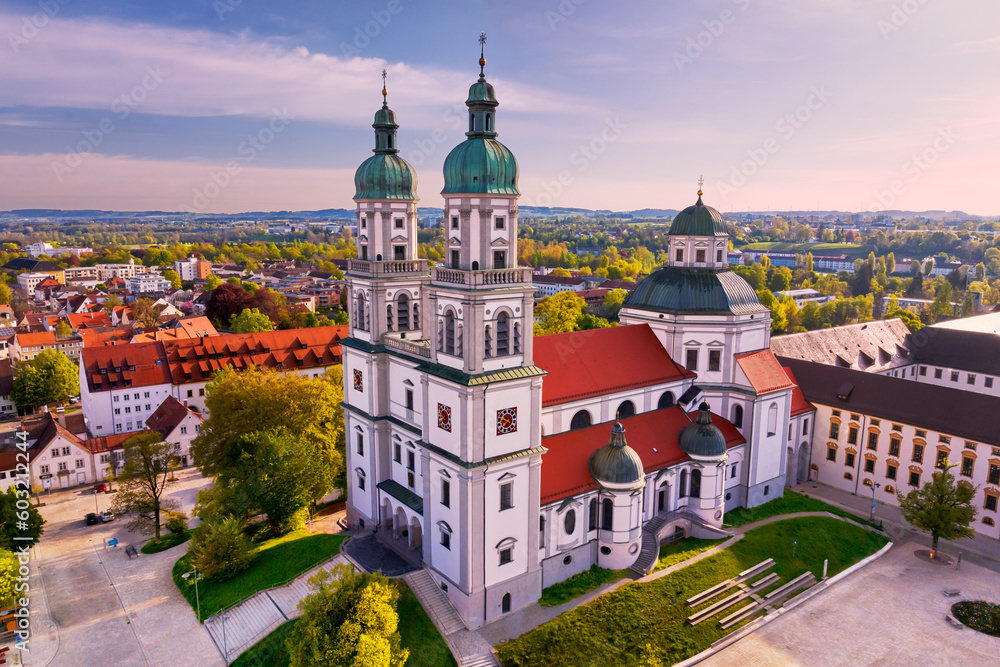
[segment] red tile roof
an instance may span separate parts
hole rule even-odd
[[[550,373],[544,380],[543,405],[551,405],[587,397],[672,381],[696,376],[674,362],[648,325],[641,324],[534,337],[534,363]]]
[[[134,335],[132,327],[126,328],[118,328],[100,331],[93,329],[84,329],[79,332],[85,347],[92,347],[119,344],[128,344],[132,339]]]
[[[85,373],[91,392],[108,391],[119,388],[150,386],[160,384],[169,384],[171,380],[168,366],[165,361],[165,353],[161,343],[141,343],[132,345],[116,345],[104,347],[84,347],[82,355],[82,362],[85,367]]]
[[[789,380],[796,384],[792,393],[792,401],[790,415],[795,416],[807,412],[814,411],[817,409],[807,399],[799,386],[792,370],[787,367],[782,367]]]
[[[541,500],[542,505],[597,488],[597,483],[590,475],[588,461],[593,452],[609,443],[612,421],[590,427],[543,438],[542,445],[549,450],[542,455]],[[686,461],[689,457],[680,448],[678,439],[682,429],[691,424],[696,412],[690,412],[691,418],[678,406],[644,413],[621,420],[629,446],[639,454],[647,473]],[[727,448],[747,442],[734,425],[720,416],[712,414],[712,420],[726,438]]]
[[[99,311],[76,314],[69,314],[67,317],[71,326],[77,330],[84,328],[104,326],[111,326],[111,320],[105,309]]]
[[[766,350],[735,355],[737,361],[756,393],[760,395],[794,387],[795,383],[788,378],[774,354],[767,348]]]
[[[210,380],[216,370],[230,366],[240,369],[253,365],[281,369],[298,369],[322,367],[341,363],[342,356],[339,341],[348,335],[348,326],[322,327],[242,334],[233,334],[164,342],[170,373],[175,384]]]
[[[201,416],[192,411],[173,396],[168,396],[161,404],[146,420],[147,427],[158,431],[162,434],[164,438],[168,437],[181,421],[190,414],[195,414],[202,421]]]
[[[106,436],[100,436],[82,441],[81,446],[95,454],[110,451],[117,448],[122,448],[124,443],[130,438],[140,432],[131,432],[129,433],[114,434]]]
[[[20,333],[16,336],[18,344],[21,348],[56,344],[56,335],[54,331],[45,331],[34,333]]]

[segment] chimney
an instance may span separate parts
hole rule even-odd
[[[56,416],[59,423],[63,428],[66,428],[66,421],[65,410],[62,406],[56,409]]]

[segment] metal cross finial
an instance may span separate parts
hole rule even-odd
[[[383,68],[381,72],[383,83],[383,87],[382,92],[385,104],[387,101],[387,91],[386,86],[387,70]]]
[[[485,32],[481,32],[478,41],[480,43],[481,47],[481,56],[483,53],[484,46],[487,40],[487,37]]]
[[[704,182],[703,175],[700,175],[698,183],[699,184],[698,197],[702,196],[703,192],[702,191],[702,187]]]
[[[485,76],[484,75],[484,69],[486,61],[484,55],[484,46],[487,38],[485,32],[482,32],[480,35],[478,40],[481,46],[481,56],[479,62],[481,69],[481,77]]]

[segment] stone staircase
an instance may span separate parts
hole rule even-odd
[[[485,653],[470,657],[463,658],[459,663],[459,667],[501,667],[501,664],[494,653],[490,652]]]
[[[666,521],[666,515],[657,515],[643,526],[641,549],[636,561],[630,566],[630,570],[641,576],[648,574],[658,560],[660,540],[659,531]]]
[[[224,614],[217,614],[205,622],[205,626],[220,652],[231,661],[288,619],[265,592],[256,595],[229,610]]]
[[[440,589],[426,569],[422,569],[405,575],[404,579],[429,615],[442,635],[446,637],[465,628],[465,624],[450,602],[445,593]]]

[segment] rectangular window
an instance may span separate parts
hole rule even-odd
[[[839,423],[831,423],[830,428],[830,433],[829,435],[830,439],[835,440],[839,439]]]
[[[58,465],[58,470],[61,471],[67,471],[68,467],[66,462],[59,462]]]
[[[893,465],[887,465],[886,475],[887,479],[896,480],[897,472],[897,466]]]
[[[186,396],[188,398],[192,398],[193,396],[193,390],[189,389],[188,391],[187,389]]]
[[[916,472],[910,472],[909,477],[909,485],[913,487],[919,487],[920,481],[920,474]]]
[[[879,434],[875,432],[869,432],[868,443],[868,450],[877,450],[877,445]]]
[[[915,431],[915,437],[921,438],[925,438],[926,436],[926,430],[919,430],[919,429]]]
[[[446,549],[450,550],[450,533],[442,529],[441,534],[441,545]]]
[[[683,260],[683,249],[677,249],[675,253],[676,261],[678,262],[682,262]]]
[[[686,366],[687,370],[692,371],[697,371],[698,367],[698,350],[689,349],[686,353]]]
[[[984,509],[991,511],[997,511],[997,496],[989,495],[985,497]]]
[[[497,217],[495,220],[495,229],[501,230],[505,228],[505,217]]]
[[[857,444],[858,440],[858,428],[853,426],[849,427],[848,444]]]
[[[493,251],[493,269],[502,269],[506,268],[506,251]]]
[[[79,469],[84,467],[84,460],[82,459],[77,459],[75,462],[75,466],[78,470]]]
[[[126,406],[125,408],[125,412],[126,414],[130,414],[131,412],[131,408],[130,406]]]
[[[939,442],[947,444],[950,444],[951,439],[950,436],[939,435]]]
[[[413,472],[408,472],[407,475],[407,483],[410,488],[415,488],[415,477]]]
[[[457,216],[453,216],[451,220],[451,228],[454,229],[458,229],[459,227],[459,217]]]
[[[836,417],[840,417],[841,415],[841,411],[839,410],[832,410],[832,416]]]
[[[187,433],[187,428],[186,426],[182,426],[180,429],[180,431],[182,435],[186,435]]]
[[[709,350],[709,371],[719,371],[721,367],[721,350]]]
[[[699,248],[696,252],[696,263],[704,263],[706,255],[705,250]]]
[[[407,410],[413,410],[414,401],[413,398],[413,389],[405,389],[405,404]]]
[[[892,431],[897,432],[902,432],[902,426],[898,424],[893,424],[892,427]]]
[[[146,404],[145,408],[147,412],[151,410],[151,404]]]
[[[500,509],[501,511],[509,509],[513,507],[512,487],[514,486],[509,482],[500,486]]]
[[[836,455],[837,451],[836,448],[829,447],[827,454],[827,460],[832,462],[836,462]]]
[[[395,228],[398,229],[402,229],[404,225],[404,220],[400,218],[396,218],[398,219],[395,219]]]
[[[874,427],[876,427],[880,426],[880,420],[878,419],[871,419],[870,421],[870,425]]]
[[[855,454],[847,452],[845,458],[845,466],[850,468],[854,468],[855,458]]]
[[[115,395],[114,397],[113,395],[113,402],[117,403],[118,401],[119,403],[119,396]]]
[[[939,368],[934,370],[934,378],[937,379],[942,379],[942,376],[943,370]]]
[[[205,396],[205,390],[204,388],[200,388],[199,391],[199,396]]]
[[[361,259],[367,261],[368,259],[368,249],[367,245],[361,245]]]
[[[357,478],[358,483],[358,487],[361,491],[365,490],[365,477],[362,475],[358,475]]]
[[[451,269],[459,269],[460,261],[460,250],[451,250]]]
[[[988,478],[988,483],[993,484],[1000,484],[1000,466],[995,464],[991,464],[989,469]]]
[[[922,463],[924,448],[924,446],[919,444],[914,444],[913,450],[912,461],[918,463]]]
[[[955,371],[951,371],[951,381],[954,382],[958,382],[959,378],[959,372]]]
[[[363,456],[364,452],[363,434],[356,434],[356,448],[357,454]]]
[[[737,475],[737,472],[738,464],[734,463],[731,467],[731,472],[730,477],[731,479],[735,479]]]
[[[993,378],[991,377],[985,377],[984,380],[984,387],[987,388],[992,388],[993,386]]]
[[[397,464],[401,462],[401,445],[398,443],[394,443],[394,460]]]
[[[62,450],[62,455],[65,456],[69,456],[70,454],[70,448],[68,447],[63,447]]]
[[[415,469],[415,453],[412,451],[407,451],[407,469],[411,471]]]
[[[121,409],[119,408],[115,408],[114,411],[115,415],[119,415],[121,413]]]
[[[450,482],[447,480],[442,480],[441,487],[441,504],[446,507],[450,507]]]
[[[874,473],[875,465],[875,460],[870,458],[869,458],[865,460],[865,472],[870,473]]]
[[[967,384],[972,385],[974,385],[976,380],[976,375],[974,374],[967,374]]]
[[[40,467],[40,473],[43,474],[49,474],[49,466],[47,465],[43,465],[41,466]]]
[[[961,475],[968,477],[972,477],[973,473],[974,465],[974,459],[967,456],[963,457],[963,461],[961,471]]]
[[[937,468],[943,469],[946,465],[948,460],[948,451],[938,451],[935,464]]]
[[[926,376],[926,372],[927,370],[926,366],[921,366],[919,370],[919,375],[922,376]]]
[[[394,260],[400,261],[405,259],[405,246],[399,245],[394,245],[393,248],[394,256]]]
[[[890,444],[889,455],[894,457],[898,457],[900,449],[901,439],[897,438],[890,438]]]
[[[860,418],[858,414],[852,413],[851,412],[850,419],[856,421]]]
[[[504,565],[512,562],[512,548],[508,547],[499,551],[499,564]]]
[[[144,392],[144,398],[150,398],[150,393],[148,392]]]
[[[803,422],[802,434],[803,436],[808,435],[809,420],[807,417]]]

